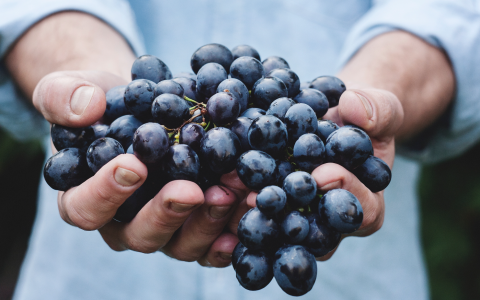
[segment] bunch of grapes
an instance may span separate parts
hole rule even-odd
[[[196,182],[203,190],[220,183],[220,176],[235,170],[246,187],[257,192],[256,206],[244,215],[238,226],[239,243],[234,250],[232,261],[239,282],[245,289],[256,290],[263,288],[275,277],[278,284],[288,294],[298,296],[307,293],[314,285],[317,268],[315,257],[324,256],[337,246],[343,233],[352,233],[360,227],[363,219],[363,210],[357,198],[347,190],[335,189],[323,195],[318,194],[316,180],[309,174],[317,167],[326,162],[337,163],[356,175],[361,182],[373,192],[384,190],[391,180],[391,171],[385,162],[373,156],[373,148],[370,138],[361,128],[351,125],[341,127],[328,120],[321,120],[330,107],[337,106],[341,95],[347,89],[342,81],[332,76],[322,76],[302,85],[298,76],[282,57],[272,56],[262,61],[257,51],[248,45],[237,46],[231,50],[220,44],[208,44],[195,51],[191,58],[192,73],[183,72],[173,77],[166,64],[154,56],[146,55],[137,58],[132,67],[132,81],[126,86],[116,86],[106,93],[106,108],[103,118],[94,125],[81,128],[69,128],[54,123],[51,128],[52,141],[58,152],[47,161],[44,170],[45,181],[54,189],[65,191],[84,182],[116,156],[126,153],[133,154],[148,167],[148,177],[144,184],[121,205],[113,219],[120,222],[129,222],[168,182],[181,179]]]

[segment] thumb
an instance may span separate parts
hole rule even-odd
[[[338,108],[338,113],[342,123],[357,125],[366,131],[369,136],[381,140],[389,139],[393,138],[403,123],[404,115],[403,108],[397,97],[392,93],[384,90],[374,89],[354,89],[344,92],[341,97]]]
[[[33,103],[37,110],[51,123],[59,124],[70,127],[82,127],[90,125],[96,122],[103,116],[106,106],[105,93],[111,88],[118,85],[127,84],[125,80],[111,73],[98,71],[63,71],[52,73],[42,78],[35,88],[33,95]]]

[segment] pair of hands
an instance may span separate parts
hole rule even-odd
[[[233,250],[238,241],[236,233],[239,220],[255,203],[256,193],[247,189],[236,175],[236,170],[221,177],[222,186],[213,186],[204,193],[195,183],[182,180],[170,182],[151,200],[144,207],[130,223],[119,223],[111,220],[118,208],[136,189],[142,185],[147,176],[147,168],[134,155],[124,154],[113,159],[91,178],[79,186],[58,194],[58,204],[60,215],[67,223],[85,230],[98,230],[107,244],[115,251],[130,250],[149,253],[159,250],[176,259],[187,261],[198,261],[202,266],[224,267],[230,264]],[[48,74],[37,84],[33,96],[33,103],[49,122],[71,127],[90,126],[101,118],[105,109],[105,92],[115,86],[129,83],[123,79],[110,73],[95,71],[65,71]],[[347,91],[342,95],[339,106],[330,109],[324,118],[332,120],[339,125],[354,124],[364,129],[372,139],[375,155],[385,161],[392,168],[395,150],[394,137],[403,122],[403,108],[397,97],[388,91],[369,88],[361,88]],[[315,169],[312,174],[322,192],[341,187],[352,192],[361,202],[364,212],[364,218],[360,229],[351,235],[368,236],[381,228],[385,210],[383,192],[373,193],[367,188],[351,173],[339,165],[327,163]],[[335,250],[320,259],[329,259]]]

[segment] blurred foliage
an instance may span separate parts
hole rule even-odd
[[[422,223],[422,237],[429,276],[432,300],[471,299],[480,299],[480,236],[478,232],[480,227],[480,145],[478,145],[460,157],[439,164],[423,167],[419,186]]]

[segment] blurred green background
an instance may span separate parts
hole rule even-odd
[[[480,299],[480,236],[477,232],[480,228],[480,144],[460,157],[443,163],[423,168],[419,186],[423,243],[430,281],[432,299],[437,300]],[[44,159],[40,143],[36,142],[21,143],[11,138],[5,132],[0,131],[0,218],[0,300],[11,299],[21,262],[24,256],[36,208],[37,186]]]

